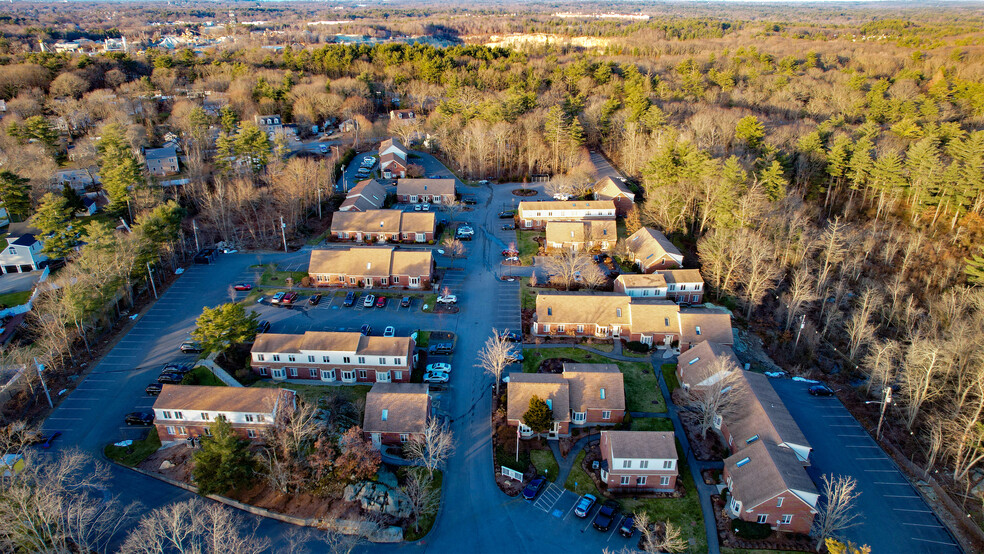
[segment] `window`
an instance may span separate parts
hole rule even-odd
[[[672,469],[673,467],[674,461],[672,460],[664,460],[663,463],[663,469]]]
[[[632,465],[632,464],[631,460],[623,460],[623,463],[622,468],[625,469],[631,469]]]
[[[179,411],[175,411],[177,412],[174,412],[175,419],[183,419],[183,413]]]
[[[695,329],[698,336],[702,334],[700,326],[696,326]]]
[[[288,355],[288,362],[295,362],[296,360],[296,356],[294,355]]]
[[[264,354],[257,354],[257,361],[264,361]]]
[[[12,254],[16,254],[16,249],[14,247],[10,247],[9,249],[9,253]]]
[[[611,411],[605,410],[606,411],[602,411],[602,418],[603,420],[607,420],[611,419]]]
[[[350,277],[349,280],[350,284],[356,284],[356,282],[357,282],[355,277]],[[340,277],[341,279],[341,276]]]
[[[329,356],[322,356],[322,363],[330,363],[330,361]]]
[[[549,333],[550,331],[550,325],[548,324],[544,324],[543,327],[543,332],[545,333]]]
[[[204,427],[203,430],[204,435],[207,436],[212,436],[212,433],[210,427]]]
[[[577,332],[579,333],[583,333],[584,331],[584,326],[580,324],[578,325],[577,326]]]
[[[265,423],[265,416],[261,414],[257,414],[256,416],[257,422],[263,423],[264,421]]]
[[[639,476],[641,477],[637,477],[637,482],[635,483],[639,486],[647,485],[646,484],[647,480],[647,476]]]
[[[177,434],[180,435],[187,435],[187,431],[185,427],[181,426],[177,427]]]
[[[768,514],[759,514],[757,517],[757,523],[761,524],[765,524],[768,523]]]
[[[386,365],[386,358],[384,357],[380,357],[379,360],[379,365]]]
[[[167,425],[166,430],[167,434],[172,435],[176,435],[174,427],[168,426]]]
[[[606,397],[606,391],[604,387],[600,388],[600,399],[605,399]]]
[[[660,485],[663,486],[668,486],[670,483],[670,477],[668,476],[661,476],[660,479]]]
[[[745,457],[736,463],[736,467],[741,467],[745,465],[750,462],[750,458],[749,457]]]
[[[274,354],[272,358],[273,361],[280,361],[280,355],[276,354]]]
[[[400,442],[404,443],[408,441],[409,439],[409,435],[404,433],[401,433],[400,436]]]
[[[676,285],[675,284],[671,284],[668,286],[668,290],[671,291],[675,291],[676,289],[675,290]]]
[[[630,483],[630,479],[632,479],[628,476],[621,476],[620,480],[620,484],[623,485],[627,485]]]
[[[359,379],[367,379],[367,370],[363,369],[359,369],[361,370],[358,370],[358,375]]]
[[[781,507],[783,503],[784,498],[782,497],[778,497],[776,506],[779,507]]]
[[[732,511],[739,513],[741,510],[741,503],[738,501],[733,497],[732,496],[731,505]]]
[[[783,514],[780,523],[783,524],[790,524],[792,521],[793,516],[790,514]]]
[[[756,441],[760,438],[758,434],[757,434],[745,440],[746,444],[751,444]]]
[[[547,310],[547,315],[552,315],[552,307],[548,307]]]
[[[415,277],[410,277],[409,279],[410,283],[409,284],[413,286],[415,286],[419,284],[419,278]]]
[[[398,381],[403,379],[402,378],[402,371],[394,371],[393,374],[393,379]]]
[[[358,356],[358,363],[363,364],[367,363],[366,362],[366,358],[364,356],[360,356],[359,358]]]
[[[251,423],[254,421],[254,416],[251,414],[246,414],[245,417],[245,421]]]
[[[335,378],[335,372],[332,368],[332,370],[321,370],[321,379],[324,380],[334,380]]]
[[[558,325],[558,332],[562,333],[565,332],[565,326],[561,324],[562,325]]]
[[[308,358],[308,362],[310,363],[314,363],[315,361],[315,356],[311,355],[309,355]]]
[[[355,371],[353,370],[342,371],[342,380],[344,381],[348,381],[350,382],[355,380]]]
[[[344,357],[343,358],[343,363],[346,364],[350,364],[350,357],[346,356]]]
[[[296,377],[298,376],[298,372],[297,368],[288,368],[291,377]]]
[[[162,414],[164,419],[170,419],[172,418],[171,413],[170,411],[163,411]]]
[[[208,421],[210,419],[209,416],[208,412],[203,412],[199,415],[201,415],[201,419],[204,421]]]
[[[247,429],[247,436],[250,438],[256,438],[256,431],[253,429]]]
[[[688,362],[688,365],[692,365],[700,360],[700,359],[701,358],[697,357]]]
[[[403,363],[403,361],[401,357],[397,357],[395,358],[394,359],[394,365],[402,365]]]
[[[573,419],[574,423],[583,423],[586,419],[586,412],[574,412],[573,415]]]
[[[681,291],[685,291],[687,290],[687,286],[684,284],[685,285],[681,285],[680,288]]]
[[[640,463],[640,469],[648,469],[648,465],[649,461],[647,460],[641,460]]]
[[[317,369],[313,368],[309,368],[309,377],[312,378],[317,378],[318,374]]]
[[[259,374],[262,376],[264,376],[268,375],[268,372],[266,368],[261,367],[260,369],[259,367]]]
[[[390,373],[387,371],[376,371],[375,374],[377,382],[390,382]]]
[[[700,296],[696,294],[695,294],[693,295],[692,296],[692,302],[695,303],[699,302]]]

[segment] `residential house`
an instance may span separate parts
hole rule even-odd
[[[730,346],[705,340],[679,355],[676,373],[679,382],[685,389],[709,387],[720,380],[728,372],[740,369],[741,364]]]
[[[149,149],[145,149],[145,158],[148,171],[153,175],[162,176],[173,174],[179,172],[179,163],[176,148],[172,146],[163,148]]]
[[[431,409],[428,384],[424,383],[403,384],[391,383],[376,383],[366,396],[363,429],[365,435],[378,450],[383,444],[394,445],[405,443],[423,434],[427,424]]]
[[[395,178],[405,178],[408,166],[409,150],[396,138],[390,138],[381,142],[378,152],[380,157],[380,169],[383,177],[388,179]]]
[[[732,452],[738,452],[759,441],[766,441],[791,450],[800,462],[807,462],[812,448],[804,435],[765,375],[748,371],[739,371],[740,380],[732,387],[739,396],[738,402],[740,407],[735,415],[725,417],[720,424],[720,429],[725,440]]]
[[[683,266],[683,256],[677,248],[660,232],[644,226],[631,235],[626,241],[626,245],[631,253],[633,261],[640,265],[641,271],[645,273],[652,273],[658,270],[678,268]]]
[[[309,272],[313,286],[324,287],[344,287],[428,289],[432,280],[434,263],[432,251],[397,250],[392,247],[376,246],[312,251],[309,266]]]
[[[623,422],[625,411],[624,379],[620,369],[614,364],[564,363],[562,376],[569,382],[569,407],[571,411],[571,426],[593,425],[611,425]]]
[[[275,380],[294,379],[311,380],[329,384],[380,383],[409,383],[414,361],[415,340],[408,337],[387,337],[365,336],[358,332],[307,331],[302,334],[261,333],[257,335],[251,349],[252,370],[262,377],[270,377]]]
[[[732,344],[730,316],[726,311],[706,308],[683,308],[668,300],[638,298],[616,293],[542,292],[536,297],[536,310],[530,333],[540,336],[590,337],[604,339],[619,339],[666,347],[678,345],[681,353],[702,340],[712,340],[726,344]]]
[[[600,476],[607,486],[610,492],[630,493],[645,492],[669,492],[674,491],[678,474],[678,457],[674,432],[638,431],[613,431],[603,430],[601,434],[599,450],[602,458]]]
[[[528,411],[530,402],[533,396],[537,396],[547,404],[553,415],[551,427],[547,432],[547,439],[557,439],[562,436],[569,436],[571,422],[569,381],[562,376],[557,374],[525,373],[514,372],[509,375],[506,419],[508,425],[518,427],[519,437],[530,438],[537,434],[523,422],[523,416]]]
[[[390,153],[396,154],[397,156],[405,161],[409,156],[409,151],[398,138],[392,137],[382,141],[379,148],[378,153],[381,156]]]
[[[614,202],[610,200],[598,201],[588,201],[579,200],[575,201],[523,201],[519,203],[517,214],[521,227],[525,229],[544,229],[548,221],[577,221],[597,219],[609,219],[614,220],[616,216],[616,210]]]
[[[373,179],[369,179],[360,182],[348,192],[345,199],[338,209],[339,212],[363,212],[382,208],[387,195],[385,188],[380,183]]]
[[[397,186],[397,197],[400,202],[409,203],[429,203],[449,205],[455,201],[455,178],[440,178],[438,179],[399,179]]]
[[[639,274],[622,274],[617,277],[614,284],[614,291],[635,297],[650,298],[666,298],[680,304],[701,304],[704,291],[704,284],[699,270],[693,269],[676,269],[674,270],[660,270],[653,273]]]
[[[78,192],[82,192],[85,188],[93,185],[99,183],[98,167],[93,166],[87,170],[85,169],[69,169],[57,171],[55,174],[54,179],[59,188],[67,184]]]
[[[725,459],[724,463],[723,478],[728,487],[727,511],[732,516],[746,521],[769,525],[772,530],[808,534],[816,514],[819,493],[802,464],[793,451],[762,439]]]
[[[575,251],[598,251],[607,252],[613,247],[617,240],[617,229],[615,220],[609,219],[605,220],[565,221],[548,221],[546,225],[546,245],[548,249],[561,249]]]
[[[269,139],[273,140],[276,134],[284,129],[283,123],[280,115],[275,114],[273,115],[254,115],[254,123],[258,126],[260,130],[267,134]]]
[[[593,196],[594,200],[610,200],[614,202],[616,209],[617,216],[624,217],[634,208],[635,195],[622,180],[605,177],[596,183]]]
[[[278,424],[278,418],[296,408],[296,393],[289,389],[272,388],[175,385],[165,384],[153,405],[154,421],[161,443],[166,444],[194,437],[211,435],[210,427],[220,415],[226,418],[235,432],[245,439],[256,441],[262,440],[264,432]]]
[[[403,122],[413,121],[416,117],[414,111],[410,109],[402,109],[398,110],[391,110],[389,113],[390,119]]]
[[[40,231],[29,226],[25,221],[21,223],[13,223],[9,225],[5,245],[0,253],[0,270],[3,274],[27,272],[42,269],[49,259],[42,253],[43,243],[37,237]]]
[[[403,242],[424,243],[435,240],[436,214],[432,212],[404,212],[400,210],[384,209],[386,210],[370,210],[363,212],[339,212],[332,215],[331,234],[335,240],[353,240],[359,242]]]

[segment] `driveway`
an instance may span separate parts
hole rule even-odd
[[[871,546],[873,552],[906,552],[957,553],[961,550],[918,493],[866,431],[836,397],[813,397],[806,392],[810,384],[786,379],[772,379],[772,384],[813,447],[811,457],[812,465],[806,469],[818,487],[823,474],[848,475],[856,479],[860,493],[856,509],[863,515],[862,524],[844,533],[853,541]]]
[[[9,273],[0,275],[0,294],[25,291],[31,290],[36,282],[40,279],[43,271],[32,271],[24,273]]]

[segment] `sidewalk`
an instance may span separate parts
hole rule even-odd
[[[559,473],[556,481],[562,488],[568,476],[572,469],[578,454],[588,443],[595,441],[600,440],[600,434],[592,434],[580,438],[574,445],[566,458],[562,456],[559,447],[559,441],[553,440],[547,441],[559,465]]]

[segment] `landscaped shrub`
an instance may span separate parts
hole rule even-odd
[[[311,285],[311,280],[309,276],[306,276],[301,279],[301,286],[306,287],[310,287]]]
[[[625,347],[634,352],[645,353],[650,351],[650,345],[637,341],[626,342]]]
[[[772,530],[768,524],[762,524],[749,522],[739,519],[733,519],[730,526],[738,537],[755,540],[764,539],[771,535]]]

